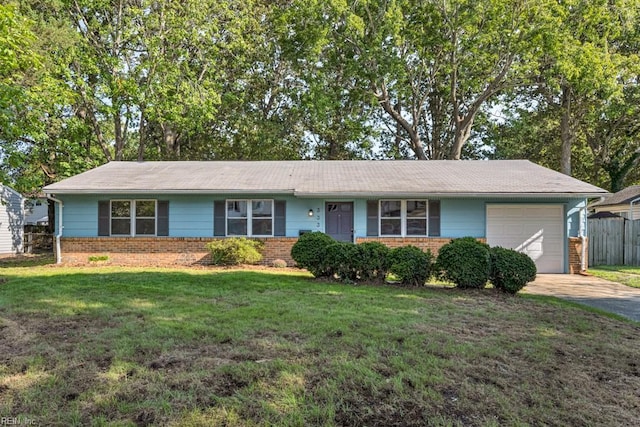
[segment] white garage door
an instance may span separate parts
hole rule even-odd
[[[486,239],[489,245],[514,249],[529,255],[535,262],[539,273],[564,273],[564,209],[562,205],[497,205],[487,205]]]

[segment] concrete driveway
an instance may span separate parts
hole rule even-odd
[[[591,276],[585,276],[574,274],[538,274],[536,280],[529,284],[520,292],[533,294],[553,296],[595,307],[610,312],[615,313],[633,320],[640,322],[640,288],[633,288]]]

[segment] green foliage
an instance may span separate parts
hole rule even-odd
[[[383,244],[376,242],[367,242],[359,244],[355,244],[348,242],[335,242],[330,244],[326,247],[323,266],[326,270],[326,276],[332,276],[342,281],[355,282],[376,282],[381,283],[385,280],[390,264],[390,251],[388,247]]]
[[[390,253],[391,262],[390,271],[400,279],[402,284],[414,286],[422,286],[431,277],[433,270],[433,257],[430,251],[425,252],[417,247],[409,245],[404,247],[394,248]]]
[[[107,261],[109,260],[109,256],[107,255],[97,255],[95,256],[89,256],[88,259],[91,262],[96,262]]]
[[[378,242],[365,242],[357,245],[358,253],[357,258],[353,260],[357,266],[358,275],[360,280],[366,282],[374,282],[383,283],[391,265],[391,250],[385,245]]]
[[[358,280],[359,275],[358,266],[358,259],[360,255],[359,247],[353,243],[347,242],[336,242],[326,246],[326,256],[325,260],[329,270],[335,277],[341,280],[354,282]]]
[[[242,238],[225,238],[218,239],[208,243],[205,247],[210,251],[211,255],[212,264],[219,265],[256,264],[262,260],[262,250],[264,245],[261,241]]]
[[[452,282],[461,288],[484,288],[489,278],[490,268],[490,253],[489,246],[472,237],[455,239],[441,247],[437,259],[437,265],[444,279]]]
[[[326,259],[328,246],[336,242],[332,237],[320,232],[304,233],[292,247],[291,252],[292,257],[299,267],[308,269],[315,277],[329,277],[332,273],[328,267]]]
[[[521,253],[514,250],[500,247],[494,247],[490,249],[491,269],[489,278],[495,288],[508,293],[515,294],[523,288],[528,283],[536,279],[537,270],[534,262],[527,254]]]

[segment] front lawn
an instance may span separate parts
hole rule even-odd
[[[465,292],[444,287],[402,288],[387,286],[354,286],[316,282],[304,273],[283,270],[247,271],[201,269],[120,269],[113,267],[71,268],[32,266],[3,268],[0,275],[7,279],[0,287],[0,416],[31,420],[39,425],[192,425],[365,426],[634,425],[640,417],[640,361],[638,357],[640,326],[572,307],[523,296],[512,297],[490,290]]]
[[[623,284],[632,287],[640,288],[640,267],[635,266],[596,266],[598,267],[589,268],[589,273],[601,278]]]

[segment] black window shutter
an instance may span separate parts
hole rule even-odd
[[[157,201],[157,208],[158,209],[157,216],[157,236],[169,236],[169,201]]]
[[[437,237],[440,236],[441,231],[440,228],[440,200],[430,200],[429,203],[429,225],[428,223],[429,229],[429,236]]]
[[[274,200],[274,236],[286,236],[286,201],[282,200]]]
[[[107,199],[107,201],[98,201],[98,236],[110,236],[110,203]]]
[[[378,200],[367,200],[367,236],[378,236]]]
[[[226,202],[223,200],[218,200],[214,202],[214,236],[225,236],[226,224],[225,226],[226,208]]]

